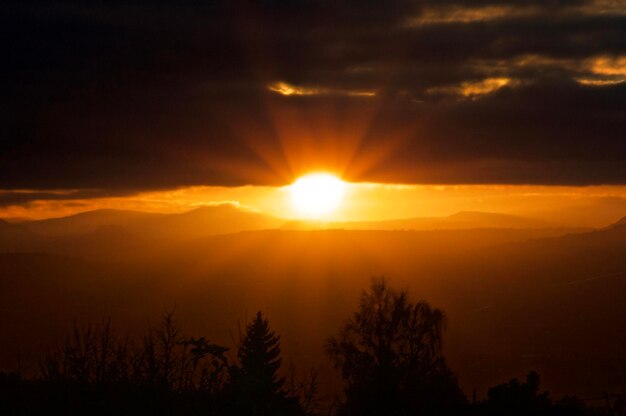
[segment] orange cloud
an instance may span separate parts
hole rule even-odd
[[[458,95],[467,98],[472,98],[491,93],[503,87],[514,83],[515,81],[509,78],[489,78],[477,81],[464,82],[458,85],[441,87],[430,88],[428,91],[429,94],[443,94]]]
[[[284,82],[277,82],[267,86],[268,90],[284,96],[303,96],[326,95],[339,95],[361,97],[374,97],[377,93],[374,91],[352,90],[341,90],[318,87],[304,87],[292,85]]]

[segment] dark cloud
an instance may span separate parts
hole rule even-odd
[[[111,193],[192,185],[282,184],[303,170],[320,167],[341,169],[349,179],[394,182],[590,184],[626,182],[626,14],[610,0],[582,1],[312,1],[267,1],[257,2],[156,1],[80,2],[8,2],[1,7],[0,24],[3,60],[0,68],[0,189],[101,189]]]
[[[120,191],[114,192],[103,190],[74,190],[70,191],[4,191],[0,192],[0,208],[15,206],[27,206],[33,202],[42,201],[71,201],[111,197],[121,197],[131,195],[135,192],[131,191],[126,192]],[[81,206],[83,203],[75,202],[65,202],[65,206]]]

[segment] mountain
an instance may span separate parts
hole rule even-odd
[[[485,228],[520,229],[525,228],[531,229],[542,228],[558,228],[542,221],[515,215],[496,213],[465,211],[442,217],[420,217],[380,221],[354,222],[295,221],[288,222],[281,228],[298,230],[315,229],[341,229],[364,230],[448,230],[474,229]]]
[[[607,228],[611,228],[622,227],[626,226],[626,216],[624,217],[621,218],[621,219],[614,223],[608,226]]]
[[[473,211],[463,211],[446,217],[444,222],[450,224],[456,224],[458,228],[517,228],[541,228],[551,226],[548,223],[538,220],[521,216],[499,213],[493,213]]]
[[[180,214],[157,214],[131,211],[109,210],[99,210],[86,212],[66,217],[12,224],[2,221],[0,225],[0,252],[42,252],[69,255],[88,259],[136,261],[141,258],[151,257],[163,251],[176,242],[214,235],[279,227],[284,221],[254,212],[244,210],[229,204],[203,207]]]
[[[27,247],[33,240],[35,238],[30,231],[24,226],[20,224],[13,224],[0,219],[0,252],[10,252],[19,251]]]
[[[107,209],[91,211],[65,217],[28,222],[24,225],[35,234],[45,237],[60,237],[75,236],[93,232],[102,227],[109,226],[116,226],[125,228],[128,232],[148,238],[159,238],[165,241],[189,239],[210,235],[277,227],[284,221],[254,212],[248,211],[229,204],[213,206],[205,206],[191,211],[178,214],[163,214]]]
[[[465,212],[442,218],[420,218],[375,222],[324,223],[307,221],[291,222],[243,209],[231,204],[205,206],[187,212],[174,214],[150,213],[107,209],[86,212],[70,216],[13,224],[3,221],[0,225],[0,252],[44,252],[73,255],[90,259],[113,259],[130,261],[159,254],[178,242],[216,235],[269,229],[300,230],[328,229],[371,230],[465,231],[482,229],[495,231],[471,235],[485,237],[499,243],[560,235],[578,230],[540,227],[541,223],[530,219],[501,214]],[[463,233],[444,233],[432,234],[433,239],[450,240],[451,245],[466,238]],[[480,245],[477,237],[472,244]]]
[[[35,251],[59,254],[87,259],[104,261],[109,260],[121,260],[132,263],[152,252],[148,247],[161,247],[164,243],[160,241],[152,241],[141,235],[137,235],[118,225],[106,225],[85,234],[63,236],[41,241]]]
[[[9,222],[2,219],[0,219],[0,232],[17,232],[22,231],[25,229],[19,224],[14,224]]]
[[[156,214],[126,210],[102,209],[75,214],[70,216],[25,222],[24,225],[35,234],[45,237],[55,237],[73,235],[78,235],[92,232],[103,226],[128,226],[132,224],[139,223],[164,217],[167,214]]]
[[[415,218],[386,221],[379,223],[385,229],[466,229],[489,228],[507,228],[511,229],[532,228],[547,228],[551,225],[537,220],[518,216],[498,213],[476,212],[467,211],[461,212],[445,217]]]
[[[103,226],[120,226],[135,234],[148,237],[179,240],[197,238],[210,235],[223,234],[262,229],[343,229],[366,230],[419,230],[497,228],[520,229],[550,228],[550,225],[533,219],[505,214],[477,212],[461,212],[445,217],[429,217],[367,222],[286,221],[281,219],[242,209],[230,204],[200,207],[191,211],[177,214],[163,214],[105,209],[86,212],[66,217],[27,222],[25,226],[34,233],[46,237],[55,237],[90,233]]]
[[[138,234],[173,240],[181,240],[198,238],[211,235],[235,233],[243,231],[277,228],[283,224],[284,220],[279,219],[255,212],[242,209],[230,204],[200,207],[194,210],[179,214],[170,214],[157,219],[135,223],[128,226],[129,230]]]

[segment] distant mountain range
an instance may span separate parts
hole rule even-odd
[[[537,220],[505,214],[476,212],[461,212],[447,217],[417,218],[372,222],[344,222],[290,221],[243,209],[230,204],[198,208],[184,213],[168,214],[106,209],[86,212],[65,217],[15,223],[0,221],[0,252],[51,252],[89,258],[121,258],[154,254],[155,250],[164,249],[175,243],[216,235],[230,234],[248,231],[279,229],[286,230],[323,230],[327,229],[403,231],[466,230],[481,229],[512,230],[508,233],[498,233],[498,242],[553,236],[585,230],[555,228]]]
[[[34,233],[43,236],[62,236],[82,234],[92,232],[103,226],[120,226],[135,234],[150,237],[158,236],[170,239],[188,239],[211,235],[231,233],[240,231],[273,228],[280,226],[284,221],[251,211],[245,210],[229,204],[201,207],[187,212],[175,214],[146,213],[144,212],[106,209],[86,212],[66,217],[27,222],[22,224]]]
[[[309,221],[294,221],[286,223],[282,228],[289,229],[349,229],[372,230],[425,230],[448,229],[452,230],[486,228],[507,228],[511,229],[532,228],[549,228],[554,226],[542,221],[524,217],[506,214],[469,211],[464,211],[444,217],[421,217],[381,221],[359,222],[331,222]]]
[[[104,226],[122,226],[130,232],[149,236],[161,235],[177,239],[189,239],[211,235],[224,234],[262,229],[350,229],[373,230],[425,230],[448,229],[503,228],[517,229],[526,228],[558,228],[546,222],[530,218],[506,214],[466,211],[443,217],[420,217],[379,221],[357,222],[331,222],[311,220],[286,220],[243,209],[230,204],[224,204],[213,206],[205,206],[187,212],[174,214],[150,213],[135,211],[106,209],[90,211],[64,217],[12,223],[0,219],[0,231],[21,229],[30,231],[43,237],[53,237],[75,235],[93,232]]]
[[[120,210],[97,210],[64,217],[17,223],[0,222],[0,251],[19,252],[31,251],[65,253],[93,258],[127,256],[139,255],[138,249],[145,253],[147,249],[167,246],[178,241],[187,240],[213,235],[233,233],[248,230],[270,229],[279,227],[284,221],[229,205],[203,207],[180,214],[162,214]]]

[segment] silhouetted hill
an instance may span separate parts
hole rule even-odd
[[[192,240],[208,236],[266,229],[343,229],[366,230],[413,230],[430,231],[441,228],[448,231],[464,231],[473,230],[480,225],[494,225],[476,236],[489,236],[493,243],[498,243],[559,235],[580,230],[540,227],[512,227],[508,229],[502,227],[510,224],[523,225],[533,225],[534,221],[500,214],[460,213],[443,219],[417,219],[364,223],[333,223],[291,222],[246,210],[230,204],[207,206],[179,214],[159,214],[130,211],[108,210],[97,210],[64,217],[16,224],[4,223],[0,225],[0,252],[47,252],[84,257],[90,259],[111,259],[131,261],[156,255],[181,241]],[[463,233],[446,232],[431,234],[429,238],[451,240],[447,243],[454,245],[461,240],[480,245],[477,239],[470,240]]]
[[[356,301],[359,288],[365,286],[370,276],[385,274],[400,286],[408,287],[418,296],[445,310],[450,321],[445,353],[467,389],[483,389],[510,375],[537,369],[544,375],[550,389],[557,394],[565,393],[593,394],[626,387],[626,333],[618,330],[626,318],[626,226],[613,229],[523,241],[504,241],[496,230],[400,232],[340,231],[266,231],[206,239],[175,254],[169,269],[186,271],[198,286],[220,294],[219,298],[234,299],[229,293],[242,293],[242,305],[251,303],[267,309],[280,320],[286,342],[296,351],[321,343],[323,328],[332,327],[345,318]],[[234,308],[218,301],[215,311]],[[318,336],[303,332],[302,328],[317,328]],[[211,251],[215,257],[205,257]]]
[[[41,251],[89,259],[98,259],[102,260],[113,259],[129,261],[136,261],[151,247],[161,247],[161,241],[152,241],[148,239],[130,232],[125,227],[114,225],[105,225],[91,232],[84,234],[60,237],[48,240],[40,245]]]
[[[205,206],[187,212],[176,214],[164,214],[105,209],[86,212],[66,217],[27,222],[25,226],[34,233],[46,237],[55,237],[90,233],[103,226],[120,226],[135,234],[153,238],[180,240],[197,238],[210,235],[223,234],[262,229],[347,229],[370,230],[425,230],[448,229],[503,228],[515,229],[528,228],[550,228],[550,225],[533,219],[505,214],[477,212],[462,212],[445,217],[417,218],[367,222],[351,222],[287,221],[239,208],[231,204],[223,204],[214,206]],[[562,229],[563,233],[569,231]]]
[[[0,252],[11,252],[23,250],[32,242],[34,237],[28,228],[20,224],[13,224],[0,219]]]
[[[10,228],[0,229],[0,252],[20,252],[24,253],[35,252],[60,254],[89,259],[123,259],[136,261],[143,253],[147,254],[150,248],[160,247],[166,243],[159,241],[152,241],[132,233],[118,225],[106,225],[100,226],[94,230],[82,233],[74,233],[57,236],[36,234],[24,225],[10,224]]]
[[[279,219],[255,212],[245,210],[230,204],[221,204],[223,205],[201,207],[185,213],[167,215],[157,221],[148,221],[141,223],[134,224],[129,228],[136,233],[144,233],[151,236],[180,240],[197,238],[209,235],[225,234],[243,231],[276,228],[283,224],[284,220]]]
[[[602,390],[624,389],[626,385],[626,358],[623,353],[626,347],[626,334],[618,329],[626,320],[626,226],[611,229],[547,239],[506,244],[489,251],[476,254],[465,262],[463,275],[474,284],[469,299],[476,314],[460,314],[468,327],[475,328],[475,340],[484,340],[476,345],[476,356],[473,360],[476,366],[488,366],[496,353],[508,368],[540,368],[546,379],[558,380],[557,387],[563,391],[598,392]],[[452,291],[455,284],[450,280],[449,286]],[[500,352],[493,351],[496,345]]]
[[[619,330],[626,319],[626,226],[580,234],[546,238],[542,229],[523,230],[373,231],[335,230],[304,231],[282,230],[253,231],[212,236],[176,244],[128,263],[92,262],[44,254],[5,254],[0,257],[0,330],[5,340],[0,347],[0,360],[7,366],[20,351],[23,357],[58,338],[71,325],[72,317],[95,320],[106,315],[129,330],[141,326],[149,319],[176,305],[178,315],[193,333],[210,336],[212,341],[227,344],[232,340],[232,328],[252,310],[266,310],[282,337],[286,359],[301,363],[327,363],[321,348],[326,337],[337,330],[355,308],[360,290],[368,286],[370,276],[386,274],[397,288],[408,287],[416,299],[424,298],[447,313],[449,329],[445,338],[445,354],[467,391],[475,387],[481,395],[486,387],[534,368],[543,374],[547,387],[557,396],[563,392],[594,395],[626,386],[626,332]],[[127,231],[107,227],[95,233],[108,245],[122,245]],[[89,243],[76,243],[76,253]]]
[[[550,226],[547,222],[521,216],[507,214],[472,211],[463,211],[458,213],[451,215],[445,219],[449,222],[456,223],[460,226],[463,224],[469,227],[480,228],[490,227],[495,228],[537,228]]]
[[[612,224],[608,227],[607,228],[623,227],[626,226],[626,216],[616,222]]]
[[[177,214],[163,214],[105,209],[86,212],[66,217],[27,222],[23,225],[34,234],[44,237],[59,237],[74,236],[91,233],[102,227],[109,226],[123,227],[130,233],[148,238],[158,238],[164,241],[198,238],[203,236],[269,228],[276,228],[285,221],[242,209],[230,204],[222,205],[201,207],[188,212]]]
[[[443,217],[420,217],[380,221],[352,222],[295,221],[288,222],[281,228],[298,230],[317,229],[341,229],[364,230],[453,230],[487,228],[502,228],[511,229],[534,228],[552,228],[552,224],[529,218],[507,214],[465,211]]]
[[[0,219],[0,232],[20,232],[25,231],[25,227],[20,224],[14,224],[9,222],[2,219]]]
[[[122,322],[125,330],[132,330],[135,323],[146,316],[145,310],[154,311],[151,299],[144,299],[144,294],[153,293],[146,288],[151,284],[137,276],[130,267],[120,268],[110,263],[90,262],[75,258],[43,253],[9,253],[0,255],[0,330],[3,334],[0,344],[0,368],[14,370],[19,356],[24,358],[25,370],[31,373],[37,369],[37,359],[47,347],[63,339],[63,333],[70,327],[73,320],[99,322],[108,316],[115,316]]]
[[[155,214],[135,211],[107,209],[100,209],[81,213],[65,217],[47,219],[28,222],[24,224],[33,232],[39,235],[49,237],[53,237],[84,234],[93,232],[99,228],[105,226],[128,226],[132,224],[154,220],[165,217],[167,214]]]

